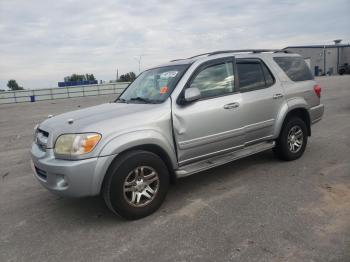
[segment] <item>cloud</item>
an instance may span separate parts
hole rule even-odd
[[[184,0],[162,1],[158,0],[144,1],[117,1],[113,0],[101,1],[94,0],[76,1],[69,0],[51,1],[38,0],[28,1],[13,0],[0,2],[0,88],[4,88],[9,79],[14,78],[26,88],[38,88],[53,87],[67,75],[74,73],[93,73],[100,79],[107,80],[114,79],[117,67],[120,73],[131,71],[138,72],[138,64],[134,56],[142,55],[142,69],[170,60],[213,50],[245,48],[282,48],[289,45],[331,43],[332,39],[341,38],[349,42],[350,38],[348,12],[350,8],[350,2],[346,0],[322,1],[274,1],[270,0],[232,1],[214,1],[210,0],[192,1]]]

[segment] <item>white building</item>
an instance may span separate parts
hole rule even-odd
[[[335,44],[331,45],[319,45],[297,46],[290,46],[283,49],[302,55],[306,59],[310,61],[311,70],[315,76],[327,74],[331,75],[338,74],[338,68],[345,63],[350,64],[350,44],[340,44],[341,40],[334,40]]]

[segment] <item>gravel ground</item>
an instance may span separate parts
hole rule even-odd
[[[171,188],[165,203],[155,214],[141,220],[131,222],[120,219],[110,212],[99,197],[79,199],[65,199],[51,194],[34,179],[29,163],[29,149],[32,139],[33,126],[50,114],[56,114],[105,102],[112,98],[106,96],[5,105],[0,105],[0,261],[345,261],[350,261],[350,76],[319,78],[323,88],[322,99],[326,109],[324,119],[313,127],[313,133],[304,156],[295,162],[281,162],[274,157],[270,150],[181,180]]]

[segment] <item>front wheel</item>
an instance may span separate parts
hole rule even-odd
[[[276,142],[276,146],[274,150],[275,153],[280,159],[288,161],[294,160],[300,158],[303,154],[305,150],[307,143],[308,136],[307,133],[307,127],[305,122],[299,118],[295,117],[293,118],[287,119],[283,126],[279,137]]]
[[[147,151],[138,150],[128,152],[124,154],[115,161],[107,172],[103,190],[103,197],[108,207],[114,212],[127,219],[138,219],[146,216],[157,210],[165,199],[168,190],[169,182],[169,173],[167,167],[159,156]]]

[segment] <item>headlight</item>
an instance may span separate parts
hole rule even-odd
[[[97,133],[85,133],[81,134],[65,134],[58,137],[55,144],[54,150],[56,154],[74,156],[81,155],[89,153],[93,150],[100,140],[101,139],[101,135]]]

